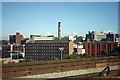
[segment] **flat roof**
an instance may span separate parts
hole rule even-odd
[[[116,43],[118,42],[108,41],[90,41],[88,42],[86,43]]]
[[[70,41],[68,40],[36,40],[34,41],[30,41],[26,43],[68,43]]]

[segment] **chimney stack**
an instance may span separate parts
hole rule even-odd
[[[58,40],[61,40],[61,33],[60,26],[61,22],[58,22]]]

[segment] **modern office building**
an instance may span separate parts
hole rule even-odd
[[[22,35],[18,32],[17,31],[16,35],[10,35],[9,38],[10,44],[18,44],[16,45],[21,44],[21,40],[25,39],[24,38],[23,35]]]
[[[104,51],[109,54],[111,53],[109,52],[111,52],[117,48],[118,46],[118,44],[116,42],[104,41],[105,42],[101,41],[97,41],[95,42],[91,41],[89,42],[85,42],[85,53],[88,54],[89,54],[94,57],[99,57],[100,56],[102,51]]]
[[[64,57],[64,55],[68,55],[73,54],[74,50],[74,46],[73,48],[74,43],[72,41],[66,40],[38,40],[34,41],[31,41],[26,43],[25,46],[25,57],[27,58],[31,58],[35,61],[50,60],[54,60],[61,57],[61,53],[62,53],[62,57]],[[63,50],[60,50],[60,48],[63,48]]]

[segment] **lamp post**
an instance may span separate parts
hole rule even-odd
[[[61,48],[59,48],[61,52],[61,61],[62,59],[62,53],[64,49],[62,46]]]

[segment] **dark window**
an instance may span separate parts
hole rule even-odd
[[[88,42],[88,49],[90,49],[90,46]]]

